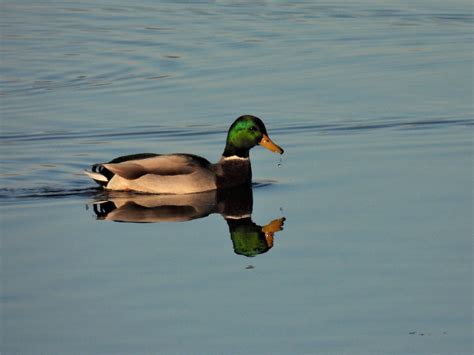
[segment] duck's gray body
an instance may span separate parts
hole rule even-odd
[[[231,157],[222,157],[218,163],[212,164],[204,158],[190,154],[175,154],[161,155],[148,153],[144,154],[127,156],[117,158],[108,163],[94,164],[92,171],[85,171],[89,176],[106,189],[111,190],[167,194],[185,194],[201,192],[244,185],[251,183],[251,170],[249,158]]]

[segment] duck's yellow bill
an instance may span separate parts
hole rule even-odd
[[[283,154],[284,152],[284,150],[273,142],[268,136],[264,134],[259,144],[260,145],[264,147],[273,152],[278,152],[276,153]]]

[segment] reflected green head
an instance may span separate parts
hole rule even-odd
[[[235,253],[249,257],[252,257],[266,252],[269,250],[269,246],[267,245],[265,237],[261,230],[259,226],[253,225],[249,226],[247,225],[243,225],[231,230],[231,237]]]

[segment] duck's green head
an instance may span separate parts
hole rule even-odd
[[[223,156],[227,157],[235,155],[242,157],[248,157],[249,153],[249,150],[258,144],[268,149],[273,152],[283,154],[284,150],[273,142],[269,137],[264,124],[263,124],[262,120],[257,117],[249,115],[244,115],[236,119],[229,129],[227,137],[226,146]]]

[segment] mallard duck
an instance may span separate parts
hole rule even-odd
[[[225,149],[220,160],[216,163],[212,164],[204,158],[193,154],[160,154],[146,153],[123,156],[114,159],[107,163],[94,164],[91,171],[84,172],[107,190],[130,191],[163,194],[185,194],[230,188],[251,183],[251,166],[249,158],[249,150],[258,144],[274,152],[283,154],[283,149],[274,143],[269,137],[264,124],[257,116],[245,115],[236,119],[230,127],[228,131]]]

